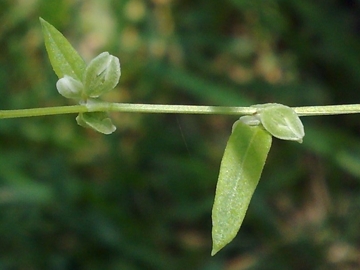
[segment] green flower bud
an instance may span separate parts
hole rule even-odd
[[[85,92],[87,97],[96,98],[102,94],[107,92],[113,89],[117,84],[119,80],[121,74],[120,67],[120,63],[118,58],[109,54],[108,52],[103,52],[92,60],[87,67],[85,71],[84,78],[84,84]]]
[[[65,75],[65,76],[57,81],[56,86],[57,89],[59,93],[63,96],[67,98],[80,99],[81,97],[82,92],[84,88],[82,83],[75,79],[67,75]]]

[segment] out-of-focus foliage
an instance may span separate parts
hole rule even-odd
[[[214,270],[219,269],[360,269],[360,162],[359,115],[303,118],[306,135],[302,145],[275,140],[261,179],[239,234],[232,243],[214,257],[210,257],[211,243],[211,209],[221,157],[235,117],[224,116],[112,114],[119,131],[106,136],[78,127],[72,115],[0,120],[0,269],[188,269]],[[360,103],[360,2],[355,0],[287,0],[252,1],[234,0],[152,0],[96,1],[5,0],[0,2],[0,109],[11,109],[72,104],[57,93],[55,85],[57,79],[46,56],[38,16],[42,17],[62,31],[87,62],[103,50],[121,58],[122,74],[119,86],[104,99],[119,102],[244,106],[258,103],[277,102],[292,106]]]

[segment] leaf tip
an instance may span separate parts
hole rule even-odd
[[[42,26],[46,26],[44,25],[49,24],[46,20],[41,17],[39,17],[39,20]]]
[[[238,230],[236,230],[235,234],[223,235],[219,235],[219,233],[213,226],[212,239],[213,244],[212,247],[211,256],[213,256],[219,252],[221,250],[234,239],[236,235]],[[226,236],[224,237],[218,237],[220,236]]]
[[[217,254],[219,250],[220,252],[220,249],[218,248],[213,247],[211,252],[211,256],[213,256]]]

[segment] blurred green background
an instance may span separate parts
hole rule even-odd
[[[198,269],[202,270],[269,269],[360,269],[360,115],[310,117],[303,118],[306,134],[303,144],[275,140],[261,179],[240,232],[234,241],[214,257],[210,257],[211,243],[211,210],[221,157],[235,117],[226,116],[125,114],[114,113],[112,117],[118,129],[114,134],[107,136],[77,126],[74,115],[0,120],[0,269]],[[122,76],[116,89],[103,98],[108,101],[143,103],[247,106],[258,103],[275,102],[293,106],[360,103],[360,0],[254,0],[250,1],[238,0],[101,0],[96,1],[2,0],[0,4],[0,110],[73,104],[58,94],[55,85],[57,79],[47,58],[38,17],[42,17],[61,30],[87,62],[103,50],[119,57],[122,65]]]

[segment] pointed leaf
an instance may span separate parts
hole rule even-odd
[[[88,128],[91,128],[101,133],[105,134],[109,134],[113,133],[116,129],[117,128],[113,125],[111,120],[105,112],[91,112],[87,113],[80,113],[76,118],[77,123],[81,126]]]
[[[51,64],[55,72],[60,79],[66,75],[67,75],[81,82],[86,66],[84,61],[81,57],[62,34],[53,26],[44,20],[45,19],[40,18],[41,25],[46,47]]]
[[[243,221],[251,199],[260,178],[272,141],[272,136],[260,126],[250,126],[238,120],[228,141],[221,164],[212,213],[212,221],[213,225],[212,232],[213,244],[212,255],[214,255],[234,238],[238,232]]]

